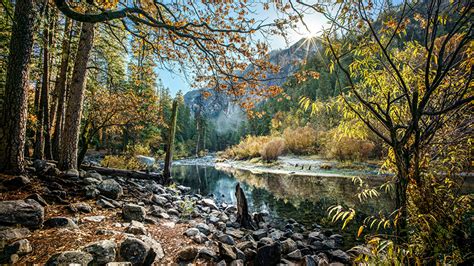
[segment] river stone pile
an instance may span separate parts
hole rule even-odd
[[[285,264],[326,265],[330,263],[350,264],[350,258],[347,253],[341,250],[343,240],[342,236],[316,226],[309,230],[292,219],[288,220],[286,225],[280,228],[272,224],[270,217],[264,213],[253,214],[258,218],[259,224],[254,228],[242,228],[237,221],[237,207],[224,203],[218,204],[211,198],[189,193],[190,188],[182,186],[163,186],[152,180],[127,179],[120,177],[103,176],[93,171],[79,171],[76,179],[69,174],[62,173],[52,164],[37,160],[29,170],[42,181],[45,188],[43,193],[32,194],[24,200],[8,201],[0,201],[0,243],[7,243],[0,247],[0,263],[15,263],[22,256],[32,251],[32,247],[26,238],[32,229],[63,227],[73,230],[79,230],[81,223],[88,222],[100,223],[107,217],[88,215],[92,210],[91,206],[82,202],[68,203],[66,195],[96,199],[97,208],[119,210],[118,215],[124,221],[117,226],[125,228],[124,232],[111,230],[97,230],[97,234],[112,235],[109,240],[89,243],[78,250],[65,251],[52,255],[46,265],[83,264],[104,264],[118,262],[136,265],[147,265],[159,262],[165,255],[161,243],[150,236],[147,228],[149,224],[167,223],[172,225],[176,223],[186,223],[190,227],[183,233],[196,244],[184,247],[175,254],[167,254],[176,257],[178,263],[201,262],[210,262],[219,264],[242,265],[251,263],[255,265],[268,265]],[[44,207],[50,204],[66,204],[72,213],[80,213],[81,220],[71,217],[53,217],[44,221]],[[21,188],[30,184],[25,178],[15,178],[17,181],[9,181],[8,186]],[[125,234],[122,241],[116,242],[114,235]]]

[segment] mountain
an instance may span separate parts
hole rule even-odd
[[[231,96],[224,93],[218,93],[209,89],[201,89],[188,92],[184,95],[185,104],[191,109],[194,115],[199,111],[209,119],[224,122],[227,120],[235,123],[237,117],[244,119],[243,111],[238,108]],[[296,72],[303,61],[315,55],[322,47],[320,41],[315,38],[303,38],[289,47],[284,49],[280,49],[269,52],[269,59],[271,63],[279,66],[281,70],[277,73],[267,73],[268,81],[262,82],[267,85],[282,85],[286,80],[286,78]],[[208,92],[212,95],[205,99],[202,95],[203,90]],[[228,119],[222,119],[223,116]]]

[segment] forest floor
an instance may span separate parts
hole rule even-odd
[[[40,230],[33,230],[26,238],[31,244],[33,248],[31,253],[21,257],[16,263],[21,264],[45,264],[52,255],[61,252],[73,250],[79,250],[88,244],[107,239],[116,242],[121,242],[128,236],[126,231],[130,223],[124,221],[121,214],[121,210],[116,208],[105,208],[98,204],[96,200],[67,193],[63,203],[58,204],[53,202],[44,207],[44,221],[56,217],[67,217],[72,219],[77,224],[77,228],[51,228]],[[182,247],[191,246],[198,246],[189,238],[184,235],[184,232],[191,226],[187,223],[176,223],[171,220],[157,220],[156,224],[150,223],[146,225],[146,229],[149,235],[161,243],[165,255],[159,262],[168,263],[176,262],[178,252]],[[0,193],[0,201],[16,200],[20,200],[34,194],[43,195],[48,188],[33,176],[31,184],[19,190],[11,190]],[[87,213],[75,212],[71,211],[70,206],[78,203],[85,203],[91,207],[91,212]],[[9,180],[14,177],[2,175],[0,180]],[[123,201],[134,201],[131,194]],[[69,188],[63,185],[62,188],[69,192]]]

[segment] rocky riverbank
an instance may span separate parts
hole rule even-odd
[[[143,180],[119,177],[103,176],[93,171],[77,171],[61,172],[53,164],[42,161],[35,161],[24,176],[12,176],[0,175],[1,184],[0,209],[0,263],[63,265],[72,263],[100,265],[139,265],[169,263],[204,263],[224,265],[274,265],[278,263],[308,265],[350,264],[350,256],[341,249],[343,237],[317,225],[308,229],[290,218],[283,227],[277,227],[265,213],[253,214],[259,218],[258,228],[244,229],[236,221],[236,207],[225,203],[217,204],[214,199],[197,194],[191,194],[189,188],[175,185],[164,186],[153,180]]]

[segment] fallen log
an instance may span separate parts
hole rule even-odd
[[[119,176],[127,178],[144,179],[150,180],[154,180],[161,184],[165,181],[165,179],[161,173],[149,173],[141,171],[132,170],[128,170],[112,168],[101,167],[97,166],[87,165],[82,164],[84,165],[81,165],[81,169],[88,171],[93,170],[102,175]]]

